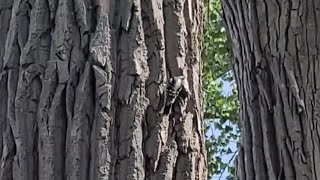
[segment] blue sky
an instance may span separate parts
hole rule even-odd
[[[230,94],[232,89],[231,84],[230,82],[224,81],[223,82],[223,94],[224,96],[228,96]],[[221,179],[220,176],[221,175],[216,175],[211,178],[211,180],[219,180],[219,177],[220,179],[221,180],[225,180],[228,174],[228,172],[227,170],[222,174]],[[212,132],[215,136],[219,136],[220,135],[220,131],[214,128],[214,126],[211,126],[212,130],[207,132],[207,136],[208,135],[210,136]],[[229,162],[233,155],[234,154],[229,154],[227,155],[222,155],[222,161],[226,163]],[[228,144],[228,146],[233,152],[237,150],[236,143],[234,142],[232,142]],[[210,158],[209,156],[208,158]]]

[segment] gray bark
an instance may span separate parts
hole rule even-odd
[[[124,179],[206,179],[206,154],[204,144],[204,133],[202,127],[202,112],[201,67],[200,60],[202,28],[202,2],[196,0],[77,0],[0,0],[0,75],[0,180],[53,180],[66,179],[71,180]],[[189,95],[187,99],[174,104],[172,113],[168,115],[160,114],[164,103],[166,84],[170,77],[182,75],[186,78],[185,85]]]
[[[320,2],[309,0],[302,1],[298,0],[282,1],[245,0],[241,1],[222,0],[225,22],[229,37],[232,43],[234,69],[239,89],[241,124],[241,139],[237,161],[237,179],[242,180],[250,180],[255,179],[260,180],[269,179],[274,180],[311,179],[315,180],[320,179],[319,164],[320,160],[319,137],[319,92],[319,55],[320,31],[318,27]]]

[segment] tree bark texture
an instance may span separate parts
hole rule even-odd
[[[320,125],[319,121],[320,107],[320,65],[319,61],[320,33],[319,25],[320,1],[308,0],[291,0],[287,1],[271,0],[246,0],[240,1],[222,0],[225,22],[229,37],[232,43],[234,69],[239,90],[241,125],[241,139],[238,157],[236,162],[237,168],[236,175],[239,180],[264,180],[268,179],[275,180],[311,179],[315,180],[320,179],[320,152],[319,139]]]
[[[79,180],[116,179],[120,180],[133,179],[175,179],[179,180],[206,179],[206,156],[202,126],[201,64],[200,60],[202,27],[202,2],[198,0],[0,0],[0,66],[0,180],[58,180],[62,179]],[[185,76],[184,84],[189,94],[188,98],[174,104],[173,109],[169,115],[161,114],[161,109],[165,101],[166,83],[171,76]]]

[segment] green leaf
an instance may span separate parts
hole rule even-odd
[[[225,33],[225,29],[222,25],[221,12],[222,14],[220,0],[210,0],[205,2],[205,9],[206,21],[204,29],[204,47],[202,52],[203,72],[202,78],[205,97],[205,104],[204,102],[205,111],[204,115],[206,120],[205,125],[205,130],[208,135],[206,141],[208,164],[208,179],[214,175],[218,175],[226,169],[228,170],[228,178],[234,179],[234,168],[232,163],[227,163],[222,161],[221,158],[225,155],[233,153],[229,146],[231,141],[234,142],[238,141],[239,135],[239,106],[238,95],[233,74],[231,69],[230,56],[227,44],[227,38]],[[232,89],[227,95],[224,95],[224,82],[228,82],[231,83]],[[214,132],[219,132],[218,135]]]

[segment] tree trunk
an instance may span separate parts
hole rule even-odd
[[[320,171],[319,167],[320,159],[319,133],[320,93],[320,65],[319,61],[320,33],[318,27],[320,23],[319,14],[320,2],[310,0],[300,1],[296,0],[286,1],[270,0],[272,1],[252,0],[237,1],[227,0],[222,0],[226,26],[232,44],[234,68],[239,89],[241,125],[241,139],[237,161],[237,179],[242,180],[260,180],[269,179],[273,180],[314,179],[320,179]]]
[[[124,179],[206,179],[206,154],[204,144],[204,133],[202,129],[202,102],[200,57],[202,29],[202,2],[197,0],[39,0],[0,0],[0,75],[0,176],[0,180],[53,180],[66,179],[71,180]],[[174,76],[185,76],[183,86],[188,95],[186,99],[178,97],[169,114],[161,113],[165,102],[167,83],[168,79]]]

